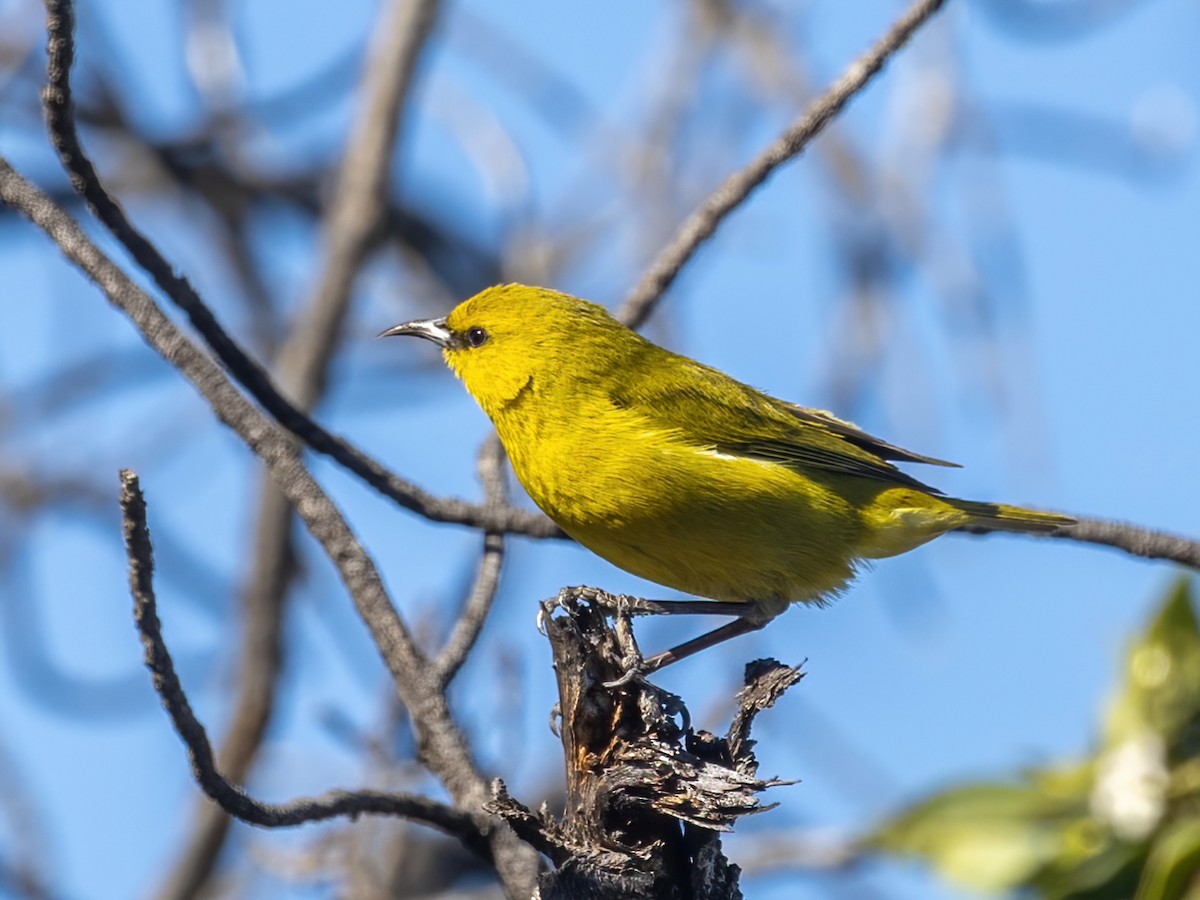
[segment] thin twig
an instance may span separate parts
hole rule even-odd
[[[1145,528],[1128,523],[1092,518],[1077,518],[1076,523],[1050,536],[1064,539],[1116,548],[1134,556],[1172,561],[1200,571],[1200,541],[1171,533]]]
[[[71,261],[102,289],[107,299],[130,319],[146,342],[191,382],[209,404],[217,418],[231,428],[264,462],[309,531],[335,566],[396,685],[397,691],[413,718],[421,761],[445,786],[459,807],[479,811],[491,795],[440,690],[428,677],[428,661],[418,648],[387,594],[375,566],[340,513],[303,465],[298,445],[244,398],[214,361],[186,338],[139,287],[89,240],[77,223],[0,158],[0,198],[45,231]],[[499,828],[489,834],[500,875],[511,895],[527,894],[536,870],[536,860],[521,848],[511,832]]]
[[[696,251],[715,231],[728,214],[738,206],[781,165],[801,153],[812,139],[882,68],[889,58],[903,46],[917,29],[944,4],[945,0],[918,0],[873,48],[853,62],[837,81],[809,107],[808,111],[746,167],[730,175],[682,225],[672,240],[659,254],[648,270],[617,311],[617,316],[632,328],[644,323],[658,301]]]
[[[1111,547],[1139,557],[1169,561],[1200,570],[1200,541],[1179,535],[1116,521],[1084,517],[1075,517],[1075,522],[1040,536]],[[977,525],[957,530],[963,533],[982,535],[997,533],[1003,530]]]
[[[121,209],[104,188],[80,144],[75,126],[69,74],[74,58],[74,16],[72,0],[46,0],[48,36],[47,85],[43,91],[43,105],[52,140],[76,190],[103,223],[173,303],[183,310],[205,343],[232,375],[277,422],[312,448],[358,475],[364,482],[411,511],[435,521],[495,529],[540,538],[565,536],[547,517],[508,506],[487,518],[483,507],[455,499],[438,498],[400,478],[340,438],[327,431],[283,397],[266,372],[228,335],[185,277],[176,273],[155,247],[128,220]]]
[[[229,782],[216,768],[213,751],[204,727],[195,717],[162,637],[153,586],[153,551],[147,523],[145,502],[136,474],[126,468],[120,472],[121,490],[120,497],[135,619],[143,647],[145,664],[152,674],[154,687],[185,746],[197,781],[207,794],[232,816],[251,824],[267,827],[287,827],[341,816],[354,817],[366,813],[393,815],[424,823],[462,840],[470,849],[489,858],[491,853],[483,837],[489,826],[486,820],[421,796],[365,790],[334,790],[317,797],[300,799],[284,804],[262,803]]]
[[[482,552],[471,591],[445,645],[432,663],[433,677],[441,684],[448,685],[458,672],[477,640],[495,599],[505,553],[505,543],[503,535],[497,532],[484,532]],[[484,487],[487,504],[502,505],[506,502],[504,479],[504,451],[498,437],[493,433],[481,448],[478,461],[478,472]]]

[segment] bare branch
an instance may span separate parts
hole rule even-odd
[[[433,678],[443,685],[448,685],[458,672],[478,638],[495,598],[505,553],[505,543],[503,535],[497,532],[485,532],[482,553],[468,600],[454,625],[445,645],[432,664]],[[478,461],[478,473],[484,485],[487,504],[503,505],[506,501],[504,479],[504,451],[498,437],[493,433],[481,448]]]
[[[342,816],[355,817],[366,812],[402,817],[427,824],[461,839],[471,849],[486,856],[490,853],[483,837],[489,823],[481,816],[471,815],[423,797],[366,790],[355,791],[335,790],[314,798],[302,798],[283,805],[258,802],[224,778],[216,768],[212,747],[203,726],[195,717],[162,637],[153,587],[153,551],[146,518],[146,506],[136,474],[127,469],[121,471],[121,503],[135,619],[143,646],[145,663],[153,676],[154,686],[178,734],[185,743],[197,782],[225,811],[243,821],[265,827],[285,827]]]
[[[1075,517],[1075,523],[1042,536],[1116,548],[1134,556],[1172,561],[1200,571],[1200,541],[1127,523],[1087,517]],[[994,530],[980,525],[957,530],[971,534],[992,534]]]
[[[1112,547],[1133,555],[1151,559],[1170,560],[1200,571],[1200,541],[1169,533],[1145,528],[1128,523],[1092,518],[1078,518],[1076,523],[1051,536],[1064,539]]]
[[[78,194],[173,303],[186,313],[190,322],[228,371],[276,421],[319,453],[326,455],[359,476],[363,481],[407,509],[435,521],[489,528],[543,538],[564,536],[547,517],[506,506],[486,522],[483,508],[460,500],[437,498],[387,471],[383,466],[319,425],[282,396],[265,371],[228,335],[185,277],[177,274],[154,246],[128,220],[122,210],[103,188],[91,163],[81,148],[75,127],[69,75],[74,56],[74,17],[72,0],[46,0],[48,36],[48,83],[42,94],[51,138]]]
[[[825,93],[811,105],[808,111],[746,167],[730,175],[682,225],[672,240],[661,252],[616,313],[619,319],[632,327],[642,324],[683,267],[732,210],[738,206],[780,166],[801,153],[811,141],[853,97],[857,95],[895,52],[903,46],[920,26],[942,6],[945,0],[918,0],[875,46],[855,61]]]
[[[146,341],[196,387],[221,421],[230,427],[264,462],[307,528],[336,567],[360,616],[367,626],[413,720],[422,762],[442,781],[459,807],[480,810],[490,793],[447,706],[445,695],[428,678],[428,661],[416,645],[384,589],[376,567],[356,539],[341,514],[304,467],[296,443],[278,429],[236,390],[218,366],[194,346],[134,283],[86,237],[77,223],[0,159],[0,198],[41,227],[73,262],[104,291],[106,298],[129,317]],[[519,894],[534,876],[537,861],[517,844],[513,833],[499,829],[491,833],[498,870],[510,893]]]

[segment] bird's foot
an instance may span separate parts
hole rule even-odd
[[[555,597],[545,600],[540,604],[536,619],[536,626],[539,633],[543,636],[547,636],[548,623],[559,610],[564,611],[568,613],[577,606],[582,593],[593,589],[582,586],[578,587],[563,587]]]
[[[657,603],[628,595],[608,593],[598,588],[586,586],[572,586],[561,589],[556,596],[541,603],[536,622],[538,631],[545,637],[548,621],[560,610],[569,613],[583,604],[596,608],[608,616],[624,614],[633,616],[654,614],[660,611]]]
[[[607,689],[614,689],[633,683],[645,685],[645,662],[633,631],[631,612],[619,603],[617,608],[608,613],[612,617],[613,625],[612,633],[615,639],[616,648],[620,653],[619,664],[623,672],[621,676],[604,684]]]
[[[645,677],[647,673],[643,659],[639,656],[636,660],[623,660],[626,664],[625,671],[619,678],[602,683],[606,689],[613,690],[627,686],[634,683],[645,684]]]

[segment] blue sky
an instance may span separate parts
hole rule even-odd
[[[966,466],[922,474],[949,493],[1127,520],[1195,536],[1200,397],[1197,118],[1199,6],[1179,0],[1136,3],[1104,24],[1070,34],[1017,28],[988,2],[952,2],[837,124],[877,174],[913,188],[924,253],[892,257],[876,352],[862,358],[851,338],[844,236],[886,228],[894,208],[855,209],[841,198],[819,148],[790,164],[729,219],[683,274],[647,331],[657,340],[782,398],[834,410],[889,440]],[[24,635],[35,617],[53,665],[47,672],[14,640],[0,650],[0,749],[35,806],[65,897],[126,897],[149,891],[180,841],[196,795],[183,754],[142,672],[129,613],[115,499],[118,466],[140,470],[159,547],[161,616],[199,714],[219,734],[229,708],[231,616],[258,475],[245,451],[41,237],[9,215],[0,226],[5,301],[0,307],[0,391],[25,416],[3,434],[2,464],[88,473],[113,496],[92,513],[44,515],[20,540],[0,589],[7,633]],[[962,778],[996,776],[1086,751],[1123,647],[1176,575],[1170,567],[1064,542],[950,536],[900,559],[881,562],[831,609],[794,609],[767,629],[662,674],[703,723],[717,724],[744,662],[762,654],[805,664],[809,676],[758,726],[763,772],[801,781],[777,791],[780,808],[747,824],[728,842],[732,858],[751,853],[756,835],[804,827],[856,832],[904,801]],[[453,208],[462,231],[486,247],[511,239],[515,220],[544,236],[592,216],[605,239],[552,285],[615,306],[678,220],[733,166],[746,162],[804,103],[739,116],[758,89],[743,60],[723,59],[700,94],[707,110],[671,148],[689,191],[654,218],[638,206],[622,168],[623,143],[643,132],[684,12],[678,4],[462,3],[449,5],[398,155],[399,191],[430,208]],[[489,425],[427,347],[369,337],[415,312],[411,281],[388,262],[371,265],[359,282],[355,316],[320,420],[416,482],[439,493],[479,497],[472,458]],[[548,649],[533,627],[535,603],[567,583],[667,596],[573,546],[514,540],[494,619],[454,698],[484,761],[527,798],[558,777],[559,747],[544,725],[554,696]],[[326,724],[333,714],[366,731],[375,723],[387,680],[329,565],[312,554],[287,626],[292,649],[282,705],[251,788],[270,800],[367,782],[371,770]],[[475,534],[414,519],[321,460],[312,465],[381,567],[398,607],[414,621],[444,622],[479,543]],[[198,122],[199,104],[185,74],[175,5],[107,0],[81,12],[81,58],[89,66],[89,36],[102,26],[117,50],[104,66],[141,100],[134,114],[152,130],[173,135]],[[375,4],[262,3],[241,6],[236,22],[249,97],[271,97],[359,48]],[[214,246],[212,224],[167,199],[130,198],[129,209],[237,332],[246,323]],[[888,26],[900,4],[811,2],[782,37],[823,85]],[[552,124],[481,60],[477,20],[491,23],[572,85],[603,124],[581,132]],[[65,362],[118,352],[120,383],[53,419],[21,407],[19,398]],[[257,223],[256,245],[284,302],[297,304],[314,277],[314,235],[282,216]],[[258,162],[284,171],[342,143],[349,109],[339,102],[301,128],[271,124],[253,144]],[[523,163],[525,191],[481,168],[464,148],[463,131],[496,121]],[[59,179],[35,131],[0,120],[0,152],[44,184]],[[896,897],[958,896],[909,866],[875,866],[853,883]],[[830,896],[830,882],[790,875],[747,881],[748,896]],[[953,152],[931,160],[921,145],[951,101],[966,110]],[[654,649],[690,635],[694,623],[644,623],[641,644]],[[273,849],[304,846],[309,832],[250,838]],[[0,3],[0,22],[29,23],[28,3]],[[513,252],[514,278],[534,266]]]

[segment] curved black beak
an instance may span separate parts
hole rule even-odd
[[[450,345],[452,333],[447,326],[445,317],[443,318],[416,320],[396,325],[381,332],[378,337],[386,337],[404,335],[416,336],[434,342],[444,349]]]

